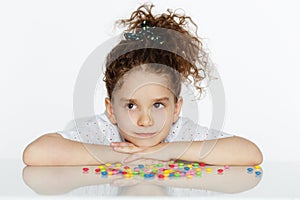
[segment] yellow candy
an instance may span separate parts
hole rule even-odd
[[[116,163],[115,166],[117,167],[121,167],[123,165],[120,163]]]
[[[112,171],[108,171],[108,175],[113,175],[113,172]]]
[[[107,166],[111,166],[111,164],[109,163],[104,164]]]
[[[254,166],[255,169],[259,169],[262,168],[258,165]]]
[[[192,175],[187,175],[185,176],[189,179],[193,177]]]
[[[201,168],[197,168],[195,169],[197,173],[198,172],[200,171],[201,172],[202,171]]]
[[[187,168],[188,166],[191,170],[192,167],[192,164],[187,164]]]
[[[206,172],[210,173],[212,170],[211,168],[206,168]]]
[[[102,165],[98,166],[100,169],[103,169],[104,167],[105,166]]]
[[[126,173],[128,174],[124,174],[124,177],[128,178],[131,177],[130,174]]]
[[[165,174],[169,174],[171,172],[168,170],[164,170],[163,174],[164,173]]]

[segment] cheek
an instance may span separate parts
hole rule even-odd
[[[121,108],[117,108],[119,109],[116,109],[115,115],[117,123],[117,126],[122,130],[128,130],[128,129],[131,125],[132,124],[127,110]]]

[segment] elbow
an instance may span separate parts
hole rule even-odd
[[[240,142],[237,143],[241,144],[236,146],[238,146],[237,153],[239,154],[238,158],[239,157],[240,162],[237,162],[241,165],[253,165],[251,166],[260,165],[263,161],[263,155],[261,151],[258,146],[254,143],[244,138],[238,137],[235,138]]]
[[[46,165],[53,164],[51,158],[50,154],[51,156],[53,150],[53,146],[55,146],[57,135],[58,134],[45,134],[37,139],[31,143],[24,149],[22,158],[25,165]]]
[[[32,143],[28,145],[23,152],[23,158],[22,156],[23,162],[26,165],[33,165],[37,164],[35,162],[34,149],[33,151],[34,146],[33,148],[34,145]]]
[[[248,161],[249,163],[247,164],[252,165],[260,165],[263,161],[263,155],[261,151],[257,145],[252,142],[249,141],[249,145],[248,152],[249,150],[248,156],[249,160]]]
[[[35,141],[34,141],[25,148],[23,152],[23,162],[24,164],[29,166],[32,165],[40,165],[41,159],[40,161],[39,155],[43,149],[39,148],[39,144]]]
[[[253,165],[260,165],[263,161],[263,155],[260,149],[255,145],[255,148],[253,161]]]

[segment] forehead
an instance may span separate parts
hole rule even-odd
[[[165,74],[158,74],[147,71],[141,69],[137,70],[133,70],[126,74],[122,79],[122,83],[120,87],[116,87],[114,91],[113,92],[113,96],[118,95],[124,95],[129,96],[133,94],[138,90],[144,87],[145,86],[154,85],[158,86],[156,85],[162,86],[169,90],[173,93],[172,89],[171,84],[167,75]]]

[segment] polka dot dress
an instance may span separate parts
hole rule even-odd
[[[58,131],[57,133],[61,134],[64,138],[85,143],[109,145],[112,142],[121,142],[125,140],[120,136],[118,131],[117,126],[111,123],[105,113],[101,114],[90,117],[73,120],[67,127],[64,131]],[[164,142],[187,141],[198,141],[216,139],[230,137],[234,135],[211,129],[198,125],[188,118],[184,117],[180,117],[173,125],[168,135],[164,140]]]

